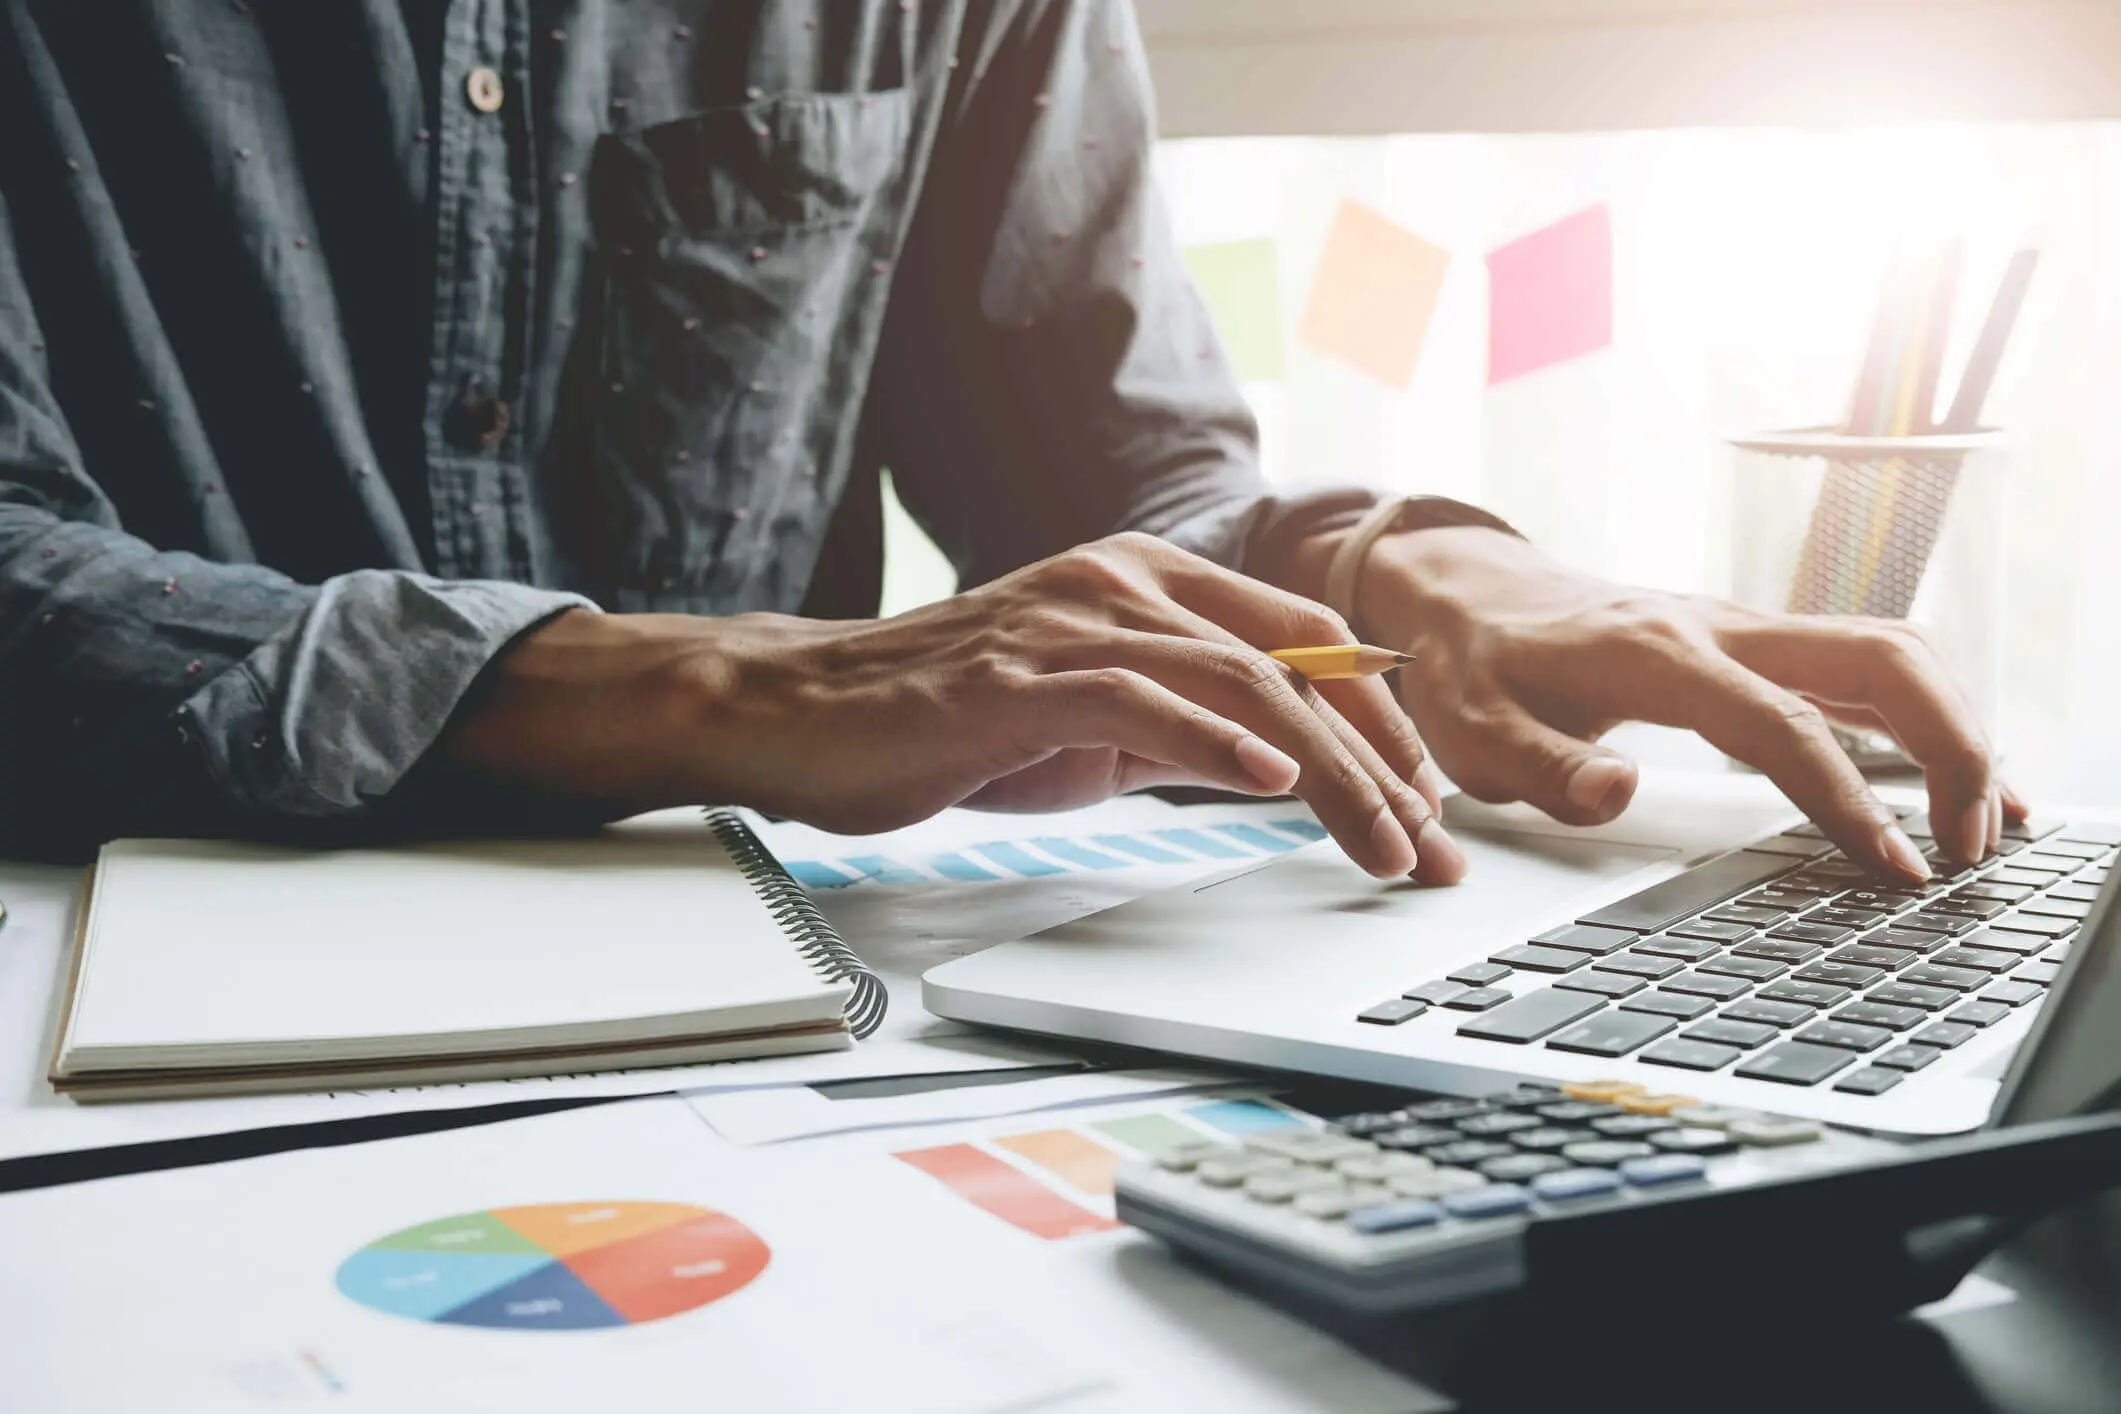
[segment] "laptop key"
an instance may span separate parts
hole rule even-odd
[[[2001,1002],[1991,1001],[1971,1001],[1949,1014],[1948,1020],[1986,1028],[2011,1015],[2011,1007]]]
[[[1744,978],[1754,981],[1762,981],[1776,977],[1788,970],[1788,965],[1773,960],[1748,956],[1730,955],[1702,964],[1696,971],[1712,974]]]
[[[1783,924],[1770,930],[1770,937],[1826,946],[1833,946],[1853,938],[1857,932],[1854,928],[1822,925],[1804,921],[1797,921]]]
[[[1849,988],[1807,979],[1784,979],[1760,990],[1757,996],[1765,1000],[1791,1002],[1814,1007],[1833,1007],[1850,998],[1852,994]]]
[[[1950,938],[1933,932],[1889,927],[1865,934],[1861,940],[1862,944],[1919,953],[1927,953],[1947,944]]]
[[[1471,990],[1465,983],[1439,979],[1423,983],[1402,992],[1403,999],[1435,1005],[1440,1005]]]
[[[1835,906],[1839,908],[1865,911],[1888,915],[1902,911],[1912,906],[1914,901],[1913,896],[1870,889],[1859,889],[1845,892],[1835,899]]]
[[[1814,1005],[1798,1003],[1770,998],[1764,999],[1755,997],[1725,1008],[1720,1015],[1727,1020],[1785,1028],[1801,1023],[1814,1015],[1817,1009]]]
[[[1576,920],[1585,925],[1631,928],[1644,933],[1658,931],[1732,898],[1789,870],[1793,861],[1786,857],[1739,851],[1716,858]]]
[[[1895,918],[1893,925],[1896,929],[1930,932],[1954,936],[1972,931],[1980,925],[1980,920],[1974,917],[1931,913],[1926,910]]]
[[[1636,940],[1637,934],[1632,931],[1571,924],[1548,931],[1531,940],[1534,944],[1603,956],[1628,946]]]
[[[2007,905],[1991,900],[1975,898],[1967,898],[1955,895],[1926,904],[1921,911],[1924,915],[1958,915],[1984,920],[1993,918],[2004,911]]]
[[[1845,906],[1844,900],[1837,900],[1835,906],[1818,909],[1804,916],[1804,922],[1810,924],[1843,927],[1859,930],[1866,929],[1883,923],[1889,915],[1887,911],[1869,910]]]
[[[1776,1026],[1731,1019],[1727,1015],[1702,1022],[1681,1033],[1686,1039],[1743,1049],[1750,1049],[1775,1038],[1780,1032]]]
[[[1960,939],[1954,946],[1989,949],[1998,949],[2021,956],[2037,954],[2050,945],[2049,940],[2041,937],[1988,928],[1983,928]]]
[[[1703,916],[1706,920],[1741,925],[1750,929],[1771,926],[1786,917],[1784,911],[1770,908],[1749,906],[1741,903],[1724,906],[1710,911]]]
[[[1930,959],[1931,964],[1968,968],[1991,973],[1997,973],[2012,970],[2024,957],[2016,951],[1961,945],[1940,951]]]
[[[1784,1042],[1743,1062],[1734,1073],[1739,1077],[1805,1086],[1814,1085],[1854,1062],[1852,1052],[1836,1048],[1814,1045],[1792,1040]]]
[[[1818,895],[1775,888],[1756,891],[1740,898],[1735,906],[1757,911],[1772,912],[1779,916],[1799,912],[1818,903]]]
[[[2097,886],[2072,882],[2055,886],[2048,891],[2046,897],[2055,900],[2089,904],[2096,901],[2099,890]]]
[[[1555,974],[1566,973],[1584,965],[1591,960],[1587,954],[1534,944],[1524,944],[1505,949],[1490,957],[1493,962],[1529,971]]]
[[[1606,1005],[1605,997],[1579,991],[1547,988],[1524,995],[1459,1026],[1456,1034],[1475,1038],[1517,1044],[1526,1044],[1587,1016]]]
[[[1735,955],[1759,958],[1790,965],[1803,963],[1821,955],[1823,949],[1818,945],[1769,937],[1754,939],[1733,950]]]
[[[1794,980],[1853,988],[1862,988],[1884,979],[1888,974],[1883,968],[1859,966],[1823,959],[1793,973]]]
[[[1511,975],[1513,969],[1500,964],[1481,962],[1462,967],[1448,974],[1448,979],[1472,987],[1486,987]]]
[[[1860,1052],[1875,1050],[1893,1039],[1893,1033],[1886,1028],[1848,1023],[1836,1020],[1821,1021],[1794,1034],[1796,1041]]]
[[[1897,980],[1917,985],[1949,988],[1963,992],[1975,990],[1989,981],[1989,974],[1977,970],[1925,963],[1911,967],[1900,973]]]
[[[2045,988],[2028,981],[2013,980],[1997,984],[1980,994],[1982,1002],[1998,1002],[2008,1006],[2016,1007],[2039,999],[2045,995]]]
[[[2013,866],[1999,869],[1985,876],[1986,882],[2027,886],[2037,889],[2044,888],[2055,883],[2057,878],[2053,872],[2017,868]]]
[[[1907,1071],[1916,1071],[1933,1062],[1942,1052],[1937,1049],[1926,1045],[1904,1044],[1873,1057],[1873,1065]]]
[[[1482,987],[1463,992],[1443,1003],[1447,1008],[1458,1011],[1475,1012],[1487,1010],[1511,999],[1512,994],[1504,989],[1493,987]]]
[[[1554,986],[1568,990],[1589,992],[1599,996],[1614,999],[1630,996],[1648,986],[1644,979],[1627,974],[1598,971],[1590,971],[1558,979]]]
[[[2086,861],[2104,860],[2109,850],[2102,844],[2080,841],[2064,837],[2045,840],[2039,846],[2039,852],[2047,855],[2068,857]]]
[[[1750,936],[1756,928],[1742,923],[1704,918],[1674,925],[1668,931],[1672,936],[1721,943],[1734,942]]]
[[[1640,1011],[1670,1016],[1682,1021],[1693,1020],[1711,1009],[1713,1002],[1707,998],[1672,992],[1661,989],[1633,997],[1620,1003],[1620,1009],[1626,1011]]]
[[[1640,1053],[1638,1059],[1645,1063],[1669,1066],[1688,1070],[1704,1072],[1716,1070],[1738,1059],[1744,1051],[1737,1047],[1683,1038],[1666,1039]]]
[[[1920,986],[1896,980],[1873,987],[1864,995],[1868,1001],[1897,1008],[1918,1008],[1925,1011],[1937,1011],[1958,1001],[1960,995],[1953,990],[1931,986]]]
[[[2032,934],[2047,938],[2059,937],[2072,932],[2079,926],[2074,919],[2042,917],[2021,912],[1992,920],[1991,926],[1996,929]]]
[[[1911,1042],[1940,1049],[1950,1049],[1962,1044],[1979,1033],[1975,1026],[1961,1022],[1949,1021],[1939,1021],[1908,1038]]]
[[[1642,940],[1631,952],[1679,959],[1689,962],[1716,955],[1720,950],[1719,944],[1702,939],[1673,935],[1657,935]]]
[[[1682,970],[1684,965],[1681,961],[1631,950],[1602,959],[1593,965],[1596,971],[1622,973],[1657,980]]]
[[[1379,1025],[1397,1025],[1424,1014],[1428,1009],[1428,1005],[1422,1001],[1403,998],[1396,998],[1371,1007],[1357,1014],[1356,1019],[1361,1022]]]
[[[2029,985],[2044,987],[2050,985],[2059,977],[2060,963],[2040,961],[2027,964],[2018,969],[2009,983],[1999,984],[2004,986]]]
[[[1669,1032],[1678,1024],[1670,1017],[1648,1013],[1613,1010],[1594,1015],[1559,1032],[1547,1041],[1548,1048],[1608,1058],[1623,1055]]]
[[[1702,996],[1721,1001],[1742,995],[1751,984],[1742,978],[1703,973],[1698,970],[1666,981],[1661,990]]]
[[[1929,1015],[1922,1009],[1882,1004],[1872,1000],[1863,1000],[1843,1007],[1833,1014],[1833,1019],[1840,1022],[1883,1028],[1896,1032],[1910,1029],[1927,1021]]]
[[[1858,943],[1840,948],[1829,955],[1828,961],[1863,967],[1873,967],[1893,971],[1918,960],[1919,954],[1908,951]]]
[[[1962,887],[1954,892],[1953,897],[1982,899],[2006,904],[2019,903],[2034,896],[2036,890],[2033,886],[2001,884],[1984,881]]]
[[[1906,1075],[1900,1070],[1875,1066],[1870,1066],[1844,1077],[1836,1082],[1833,1088],[1837,1091],[1870,1096],[1881,1094],[1897,1085]]]

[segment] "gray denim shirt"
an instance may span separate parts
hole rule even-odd
[[[1253,426],[1148,190],[1153,115],[1137,28],[1126,0],[131,0],[0,0],[0,853],[51,852],[125,832],[272,831],[414,813],[421,760],[485,665],[516,636],[573,604],[620,611],[873,613],[880,550],[879,466],[971,584],[1101,534],[1143,528],[1232,565],[1266,532],[1347,510],[1348,495],[1275,502],[1257,479]]]

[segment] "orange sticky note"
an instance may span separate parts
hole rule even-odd
[[[1306,345],[1342,361],[1394,388],[1406,388],[1413,375],[1451,257],[1447,253],[1359,203],[1343,198],[1335,214],[1296,333]]]

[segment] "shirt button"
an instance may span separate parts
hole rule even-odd
[[[490,114],[499,110],[503,106],[504,94],[502,80],[495,70],[484,66],[471,69],[466,76],[466,90],[467,98],[473,108],[482,113]]]

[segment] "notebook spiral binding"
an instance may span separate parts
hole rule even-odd
[[[707,810],[707,823],[779,923],[814,969],[830,980],[851,982],[854,990],[843,1011],[853,1035],[858,1038],[870,1036],[881,1023],[889,1000],[882,980],[863,963],[739,815],[727,808]]]

